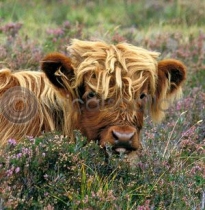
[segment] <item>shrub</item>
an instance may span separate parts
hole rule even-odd
[[[76,142],[72,143],[59,134],[46,134],[38,138],[29,137],[22,142],[17,144],[14,139],[10,139],[7,146],[2,152],[3,154],[0,161],[0,196],[3,200],[4,207],[10,209],[41,209],[45,208],[49,209],[96,209],[96,207],[102,209],[129,209],[133,208],[142,209],[149,209],[154,208],[159,209],[174,208],[191,207],[195,206],[199,207],[204,185],[204,170],[202,157],[203,153],[204,143],[200,146],[193,142],[191,144],[184,140],[179,144],[179,148],[173,150],[171,155],[164,155],[157,150],[151,150],[153,138],[147,134],[148,138],[146,148],[142,153],[134,167],[130,167],[124,155],[117,155],[112,152],[112,148],[108,146],[106,151],[93,142],[86,144],[86,140],[80,133],[76,131]],[[189,133],[183,135],[187,141]]]

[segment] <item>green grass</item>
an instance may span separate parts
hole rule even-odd
[[[204,19],[203,12],[205,8],[204,0],[201,1],[197,0],[194,5],[192,2],[185,1],[165,2],[167,1],[156,2],[132,1],[122,1],[124,0],[116,1],[112,0],[106,1],[107,0],[91,1],[78,1],[74,2],[64,1],[34,1],[36,2],[30,1],[9,0],[1,2],[1,11],[0,16],[3,22],[23,22],[24,26],[23,32],[29,35],[33,38],[37,35],[45,39],[43,32],[46,27],[53,27],[59,25],[65,20],[69,20],[72,25],[81,24],[85,26],[85,31],[88,30],[96,31],[99,27],[103,27],[104,32],[108,31],[112,28],[119,26],[123,28],[136,27],[141,33],[154,28],[154,30],[162,30],[164,29],[170,31],[174,29],[186,32],[187,31],[198,30],[199,28],[204,29]]]
[[[142,142],[144,149],[134,168],[129,166],[124,156],[118,157],[107,148],[108,156],[95,142],[85,145],[86,139],[76,132],[76,144],[71,143],[66,139],[61,138],[59,134],[46,134],[34,140],[28,139],[14,146],[10,144],[2,151],[5,155],[0,158],[0,197],[6,209],[128,209],[204,209],[205,201],[203,197],[205,190],[205,152],[205,82],[205,33],[204,16],[205,0],[187,1],[169,1],[101,0],[95,1],[81,0],[75,1],[57,0],[36,1],[16,0],[5,0],[0,2],[0,68],[7,67],[14,70],[25,69],[38,70],[40,61],[46,53],[53,51],[66,52],[66,47],[72,38],[85,39],[101,39],[112,43],[123,41],[161,52],[161,58],[175,58],[184,62],[187,66],[188,76],[184,89],[184,97],[168,110],[166,119],[161,125],[155,125],[146,117],[142,138]]]

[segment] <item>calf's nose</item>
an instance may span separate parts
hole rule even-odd
[[[139,138],[139,130],[133,126],[127,125],[113,125],[115,126],[110,126],[109,128],[102,131],[101,136],[100,144],[105,147],[107,143],[110,143],[112,145],[112,149],[118,152],[128,153],[129,152],[134,150],[138,150],[141,146]]]
[[[112,135],[114,139],[114,146],[116,149],[116,150],[124,148],[123,150],[128,149],[132,149],[133,147],[133,143],[134,137],[136,133],[136,130],[133,128],[129,127],[129,129],[112,129]]]

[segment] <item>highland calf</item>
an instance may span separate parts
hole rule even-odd
[[[160,122],[164,116],[164,112],[173,102],[181,96],[181,88],[186,76],[186,67],[179,61],[172,59],[157,61],[159,53],[153,52],[124,43],[113,45],[109,45],[103,42],[91,42],[87,41],[73,40],[72,44],[68,47],[69,57],[56,53],[49,54],[42,60],[41,65],[43,72],[33,72],[29,71],[15,72],[5,69],[0,71],[0,102],[1,106],[0,115],[0,139],[2,146],[10,137],[20,141],[27,135],[37,136],[44,132],[56,130],[61,131],[71,139],[73,139],[73,129],[79,129],[90,140],[97,140],[103,148],[109,142],[117,152],[121,151],[126,152],[141,149],[140,134],[143,124],[144,109],[148,109],[153,121]]]

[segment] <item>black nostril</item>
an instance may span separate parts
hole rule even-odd
[[[135,132],[121,132],[114,130],[113,129],[112,134],[115,140],[118,140],[119,142],[122,141],[131,141],[132,137],[134,136]]]

